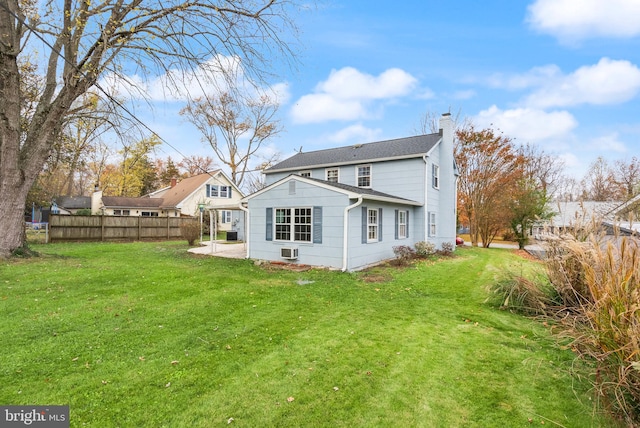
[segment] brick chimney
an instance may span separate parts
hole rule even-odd
[[[175,178],[171,178],[170,186],[171,188],[175,187],[177,183],[177,179]]]

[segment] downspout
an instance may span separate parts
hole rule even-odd
[[[245,258],[249,259],[249,247],[250,249],[249,232],[250,228],[249,227],[250,218],[249,213],[249,209],[246,207],[244,207],[242,202],[239,202],[239,207],[245,214],[245,229],[244,238],[246,254]]]
[[[349,211],[357,207],[362,204],[364,196],[360,195],[355,203],[346,207],[345,207],[343,215],[343,257],[342,270],[343,272],[347,270],[348,256],[347,250],[348,248],[348,215]]]
[[[428,190],[429,186],[428,181],[429,174],[428,167],[428,160],[429,156],[425,154],[423,157],[425,164],[425,171],[424,182],[425,186],[424,195],[424,214],[423,218],[424,220],[424,241],[428,243],[429,232],[428,228],[429,224],[429,218],[428,220],[429,215],[428,208]]]

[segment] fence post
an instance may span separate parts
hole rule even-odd
[[[101,215],[100,218],[101,236],[100,235],[101,241],[102,242],[104,242],[105,238],[105,228],[104,219],[104,215]]]
[[[138,216],[137,219],[137,226],[138,224],[137,233],[137,240],[140,241],[141,231],[141,216]]]

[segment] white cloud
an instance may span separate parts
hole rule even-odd
[[[382,132],[382,129],[374,129],[368,128],[359,123],[345,128],[329,136],[328,140],[332,142],[341,144],[346,142],[353,143],[366,142],[375,141]]]
[[[604,105],[616,104],[628,101],[636,96],[640,90],[640,69],[628,61],[603,58],[597,64],[589,66],[583,66],[571,74],[563,76],[556,73],[550,74],[547,80],[540,89],[529,96],[526,100],[527,105],[539,108],[558,106],[563,107],[583,104]]]
[[[607,135],[603,135],[592,139],[589,143],[589,146],[592,150],[604,153],[608,153],[615,152],[622,153],[626,152],[626,148],[624,143],[619,140],[619,135],[616,131],[612,133]]]
[[[316,85],[315,93],[302,96],[293,106],[291,112],[294,122],[303,123],[322,122],[332,120],[352,120],[368,118],[374,115],[373,111],[380,111],[377,102],[391,100],[411,94],[417,85],[417,79],[404,71],[396,68],[389,69],[377,76],[363,73],[352,67],[346,67],[339,70],[332,70],[327,80]]]
[[[506,136],[514,138],[523,143],[547,142],[550,140],[559,140],[568,135],[577,125],[577,121],[569,112],[563,111],[546,112],[541,110],[526,108],[522,108],[507,110],[501,110],[495,105],[487,109],[480,112],[473,120],[475,124],[483,128],[489,127],[501,130]]]
[[[458,91],[453,94],[453,98],[459,100],[465,100],[470,99],[476,96],[477,94],[475,90],[462,90]]]
[[[318,84],[316,88],[316,92],[326,93],[340,99],[379,99],[392,98],[408,94],[415,86],[417,81],[414,77],[402,70],[397,68],[388,69],[376,77],[368,74],[363,73],[352,67],[346,67],[339,70],[332,70],[327,80]]]
[[[527,22],[537,31],[554,36],[565,42],[571,43],[583,39],[601,37],[626,38],[633,37],[640,35],[640,2],[635,0],[536,0],[528,7]]]
[[[331,120],[355,120],[366,116],[366,110],[362,102],[358,100],[345,100],[337,99],[329,94],[310,94],[302,97],[296,102],[292,108],[291,113],[294,121],[300,123],[314,123],[323,122]]]
[[[560,68],[556,65],[545,65],[547,66],[535,67],[526,73],[514,75],[509,75],[495,74],[488,79],[489,86],[496,88],[504,88],[510,90],[520,90],[535,87],[543,86],[551,80],[556,79],[562,75]]]

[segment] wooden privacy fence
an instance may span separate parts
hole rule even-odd
[[[148,217],[102,216],[51,215],[49,221],[49,242],[80,241],[129,241],[182,239],[180,225],[186,222],[198,223],[198,218],[170,217]]]

